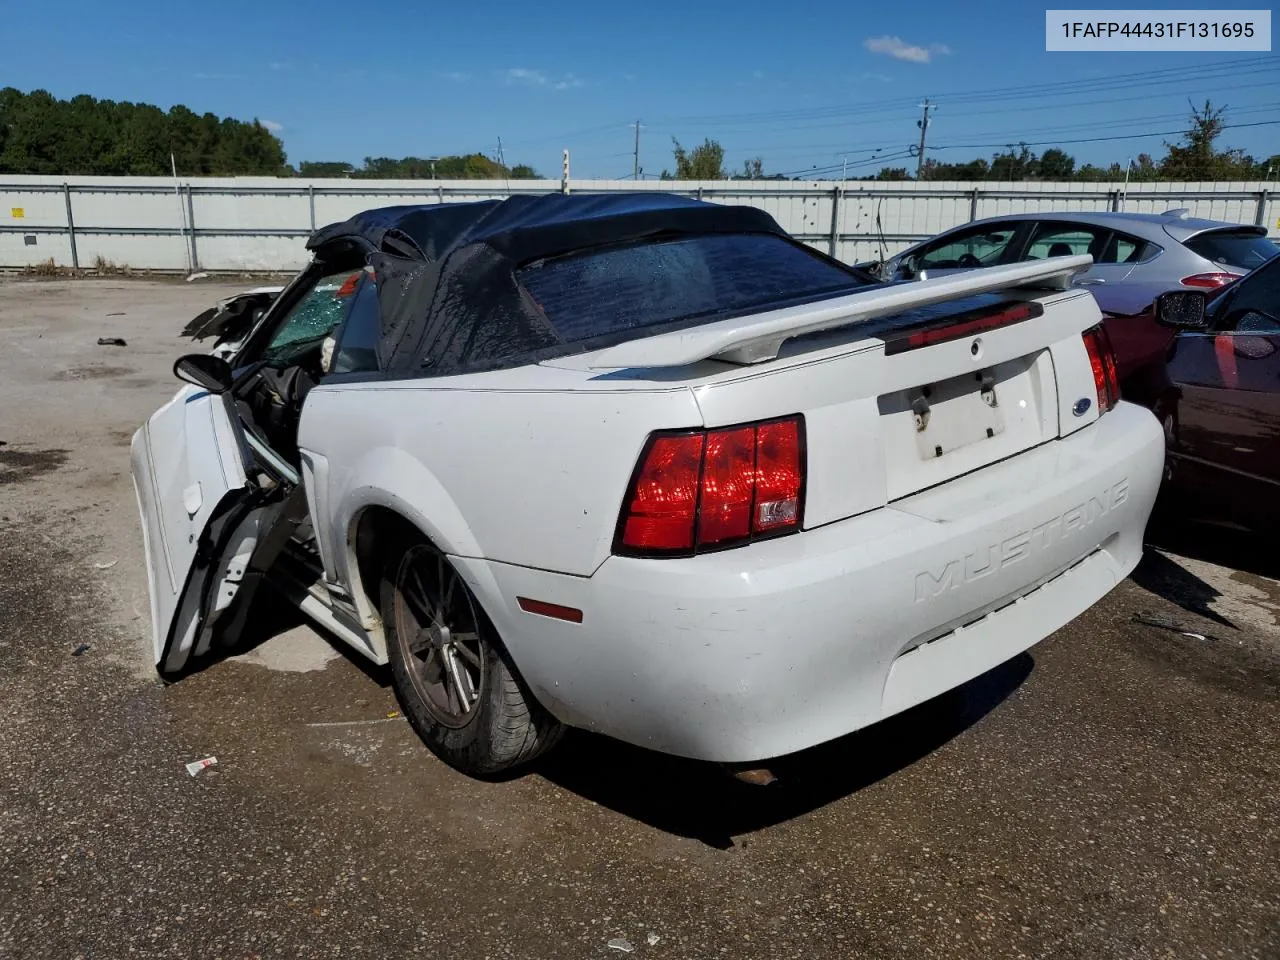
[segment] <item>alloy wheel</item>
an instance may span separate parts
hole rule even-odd
[[[440,552],[420,544],[409,549],[400,561],[395,580],[395,632],[412,685],[432,717],[443,725],[455,729],[466,725],[478,710],[487,679],[487,654],[480,634],[478,613],[471,595],[455,569]]]

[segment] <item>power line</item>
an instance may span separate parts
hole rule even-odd
[[[1280,66],[1280,57],[1269,56],[1189,68],[1167,68],[1086,80],[1060,81],[1048,83],[946,93],[936,98],[947,104],[970,103],[1051,95],[1058,92],[1100,92],[1110,89],[1207,79],[1216,76],[1237,76],[1247,68]],[[674,123],[765,122],[850,115],[868,109],[876,110],[910,105],[921,98],[917,96],[879,99],[869,104],[833,106],[783,111],[696,115],[660,119],[652,122],[667,125]]]
[[[1051,136],[1079,130],[1086,130],[1133,126],[1137,122],[1176,120],[1186,116],[1185,110],[1176,113],[1149,115],[1138,117],[1121,118],[1110,121],[1089,121],[1084,123],[1027,128],[1015,131],[991,130],[972,133],[976,137],[1004,138],[994,145],[1005,145],[1030,135],[1040,135]],[[825,151],[835,149],[840,156],[853,156],[854,152],[836,149],[843,145],[836,143],[824,143],[778,147],[751,146],[739,148],[747,151],[784,153]],[[1274,113],[1280,102],[1232,110],[1232,116],[1242,116],[1263,113]],[[886,148],[880,147],[877,151],[863,150],[862,154],[870,154]],[[1231,124],[1227,126],[1244,126],[1244,124]]]
[[[846,165],[848,169],[854,169],[911,158],[915,152],[910,149],[903,149],[902,151],[872,158],[860,162]],[[804,175],[830,173],[842,169],[845,165],[841,163],[809,167],[781,173],[784,177],[796,177]]]
[[[1272,73],[1280,62],[1280,57],[1265,56],[1188,68],[1166,68],[1082,81],[1070,81],[947,93],[940,99],[948,106],[965,104],[977,106],[1002,100],[1016,102],[1052,99],[1057,107],[1080,107],[1150,100],[1170,87],[1197,84],[1197,95],[1219,96],[1228,91],[1257,88],[1257,82],[1229,85],[1206,90],[1203,81],[1217,77],[1236,79],[1259,73]],[[758,130],[760,124],[773,124],[772,133],[848,125],[848,118],[860,117],[866,121],[880,116],[875,125],[887,127],[903,112],[894,103],[905,105],[909,100],[881,100],[871,103],[760,113],[708,115],[682,118],[682,122],[705,121],[719,128],[741,123]],[[563,134],[517,142],[523,145],[591,138],[634,127],[634,123],[614,123]],[[1115,87],[1154,88],[1152,92],[1130,96],[1088,100],[1077,99]],[[947,119],[1010,113],[1010,107],[947,110]],[[638,150],[614,156],[632,156],[634,180]],[[652,128],[658,125],[652,122],[645,125]],[[1035,131],[1024,131],[1020,137]],[[931,107],[937,106],[930,97]]]
[[[1030,134],[1054,134],[1068,131],[1130,126],[1137,122],[1175,120],[1186,117],[1186,110],[1174,113],[1162,114],[1152,114],[1136,117],[1121,118],[1108,121],[1088,121],[1080,123],[1057,126],[1026,128],[1015,134],[1000,130],[976,132],[973,136],[993,137],[1010,136],[1024,136]],[[1274,113],[1280,106],[1280,101],[1267,104],[1231,110],[1232,116],[1250,115],[1260,113]]]
[[[1027,141],[953,144],[934,146],[934,150],[993,148],[1010,148],[1014,146],[1043,146],[1139,139],[1156,136],[1184,134],[1185,129],[1176,130],[1154,131],[1138,134],[1064,140]],[[849,168],[863,167],[907,158],[916,155],[913,149],[907,148],[899,153],[876,157],[854,164],[848,164]],[[841,163],[805,168],[783,173],[786,177],[832,173],[843,168]],[[1280,120],[1269,120],[1242,124],[1225,124],[1224,129],[1278,125]]]
[[[1227,91],[1258,88],[1256,82],[1205,89],[1205,80],[1236,79],[1259,73],[1276,74],[1280,56],[1260,56],[1247,59],[1189,67],[1164,68],[1091,79],[1053,82],[943,93],[937,100],[947,106],[947,119],[1010,113],[1011,107],[950,110],[951,104],[976,106],[999,103],[1024,103],[1051,99],[1056,107],[1079,107],[1116,104],[1174,95],[1174,88],[1195,83],[1198,95],[1218,96]],[[741,124],[758,130],[761,124],[772,125],[771,133],[848,125],[849,118],[874,119],[875,126],[889,126],[916,97],[904,97],[865,103],[754,113],[694,115],[649,122],[646,126],[701,123],[722,129]],[[523,145],[597,137],[630,128],[640,133],[636,123],[618,122],[570,133],[519,141]],[[1061,143],[1087,143],[1176,134],[1183,130],[1057,141]],[[1121,88],[1148,89],[1152,91],[1126,97],[1083,100],[1077,98]],[[638,179],[638,146],[615,157],[632,156],[632,179]],[[1043,127],[1008,135],[1012,137],[1043,132],[1047,134],[1071,127]],[[1008,141],[989,144],[951,144],[937,149],[1006,145]],[[1102,127],[1122,125],[1125,121],[1080,124],[1076,127]],[[1247,127],[1264,124],[1230,124],[1227,128]],[[1238,114],[1257,112],[1259,108],[1243,108]],[[1148,121],[1165,117],[1149,115],[1138,119]],[[930,110],[938,105],[930,96]],[[792,153],[801,148],[780,148]],[[993,132],[977,136],[1000,136]],[[1040,140],[1037,145],[1056,141]]]
[[[1088,121],[1081,123],[1028,128],[1017,131],[993,130],[975,132],[970,135],[977,137],[1006,138],[1004,142],[1029,135],[1054,135],[1071,131],[1129,127],[1139,122],[1177,120],[1187,115],[1184,110],[1175,113],[1157,114],[1120,118],[1107,121]],[[837,156],[843,157],[868,156],[888,148],[884,147],[857,150],[845,149],[845,143],[829,142],[825,143],[789,144],[784,146],[768,145],[748,145],[736,147],[744,152],[781,154],[792,153],[816,153],[820,151],[834,151]],[[1235,117],[1262,113],[1274,113],[1280,106],[1280,101],[1256,106],[1230,110]]]
[[[949,144],[935,147],[936,150],[971,148],[1010,147],[1014,145],[1036,146],[1073,144],[1140,139],[1156,136],[1180,135],[1188,132],[1184,129],[1153,131],[1147,133],[1072,139],[1063,139],[1036,141],[1017,141],[1013,143],[1005,142]],[[1222,130],[1268,126],[1280,124],[1280,119],[1239,124],[1228,124],[1223,126]]]
[[[943,93],[937,100],[948,106],[948,115],[957,117],[1007,112],[1003,110],[975,111],[951,111],[951,105],[1058,97],[1067,98],[1119,88],[1176,85],[1218,78],[1232,78],[1273,71],[1280,65],[1280,57],[1272,55],[1184,68],[1165,68],[1093,79]],[[920,95],[878,99],[872,102],[767,112],[675,116],[650,120],[649,127],[695,124],[724,127],[842,118],[901,115],[901,108],[919,103]],[[554,142],[561,143],[616,133],[633,126],[629,122],[614,122],[570,132],[515,141],[510,145],[528,147]],[[1108,104],[1150,98],[1145,95],[1120,99],[1112,98],[1082,102],[1073,105]],[[1257,88],[1256,82],[1206,92],[1214,94],[1230,90]],[[802,129],[819,128],[824,124],[807,124],[783,129]],[[843,125],[837,121],[824,126]]]
[[[802,130],[846,127],[850,119],[868,120],[875,118],[879,122],[891,122],[902,116],[904,107],[876,105],[859,110],[847,110],[838,115],[842,119],[828,119],[824,122],[809,122],[772,126],[772,131]],[[1051,100],[1055,107],[1081,107],[1095,105],[1110,105],[1136,101],[1149,102],[1153,97],[1179,95],[1188,91],[1155,92],[1126,97],[1110,97],[1088,100],[1074,100],[1079,96],[1086,96],[1094,91],[1083,91],[1052,96],[1047,94],[1037,95],[1038,99]],[[1259,85],[1255,82],[1208,88],[1198,84],[1192,92],[1212,96],[1236,90],[1256,90]],[[975,110],[948,110],[948,117],[970,117],[1011,113],[1010,106]],[[755,124],[744,126],[711,124],[722,132],[759,129]],[[1234,73],[1233,77],[1268,71],[1252,71],[1245,70]],[[949,107],[950,101],[944,98],[941,102]],[[1184,82],[1196,82],[1192,77]],[[1183,80],[1168,82],[1181,84]]]

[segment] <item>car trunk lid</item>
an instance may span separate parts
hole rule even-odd
[[[876,508],[1028,450],[1092,422],[1098,416],[1093,376],[1080,336],[1101,317],[1089,295],[1072,292],[1037,300],[1011,299],[974,307],[972,301],[953,303],[954,315],[939,314],[928,327],[913,315],[890,319],[873,337],[839,347],[804,342],[788,346],[775,361],[718,379],[694,390],[707,427],[798,412],[804,415],[808,456],[805,528],[811,528]],[[958,337],[926,342],[907,350],[894,346],[911,333],[942,330],[973,319],[975,308],[997,315],[1028,303],[1040,308],[1033,317]]]
[[[1023,283],[1006,290],[988,281],[986,292],[936,301],[912,283],[857,295],[866,318],[843,324],[820,304],[794,326],[806,331],[774,345],[777,329],[761,335],[745,320],[735,342],[711,338],[698,346],[688,342],[697,330],[668,335],[682,342],[668,345],[649,344],[632,355],[677,359],[734,354],[743,343],[751,354],[763,345],[772,358],[741,364],[695,359],[682,370],[653,367],[597,374],[597,382],[617,384],[619,376],[664,383],[686,377],[708,429],[798,414],[804,417],[807,459],[804,528],[812,528],[870,510],[1023,452],[1090,423],[1098,416],[1093,375],[1081,338],[1082,331],[1100,322],[1099,308],[1087,292],[1031,290]],[[872,295],[891,293],[899,304],[916,296],[924,304],[884,314],[866,306]],[[585,374],[601,364],[598,354],[574,358]],[[977,271],[944,281],[951,284],[993,271]],[[1058,271],[1050,276],[1069,282],[1070,272]],[[619,354],[625,344],[601,353]],[[1044,264],[1035,279],[1045,282]]]

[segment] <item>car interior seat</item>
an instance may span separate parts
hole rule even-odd
[[[1071,256],[1073,251],[1070,245],[1064,242],[1059,241],[1051,244],[1047,256],[1050,257]]]

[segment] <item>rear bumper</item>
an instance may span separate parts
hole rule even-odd
[[[1163,457],[1163,434],[1148,411],[1123,403],[1095,424],[1072,435],[868,514],[751,547],[685,559],[653,560],[612,557],[587,579],[480,560],[455,558],[492,617],[533,693],[561,720],[660,751],[713,761],[750,761],[793,752],[853,731],[957,686],[1025,650],[1093,604],[1131,571],[1141,557],[1143,532],[1156,494]],[[525,613],[516,603],[518,595],[582,609],[581,625]]]

